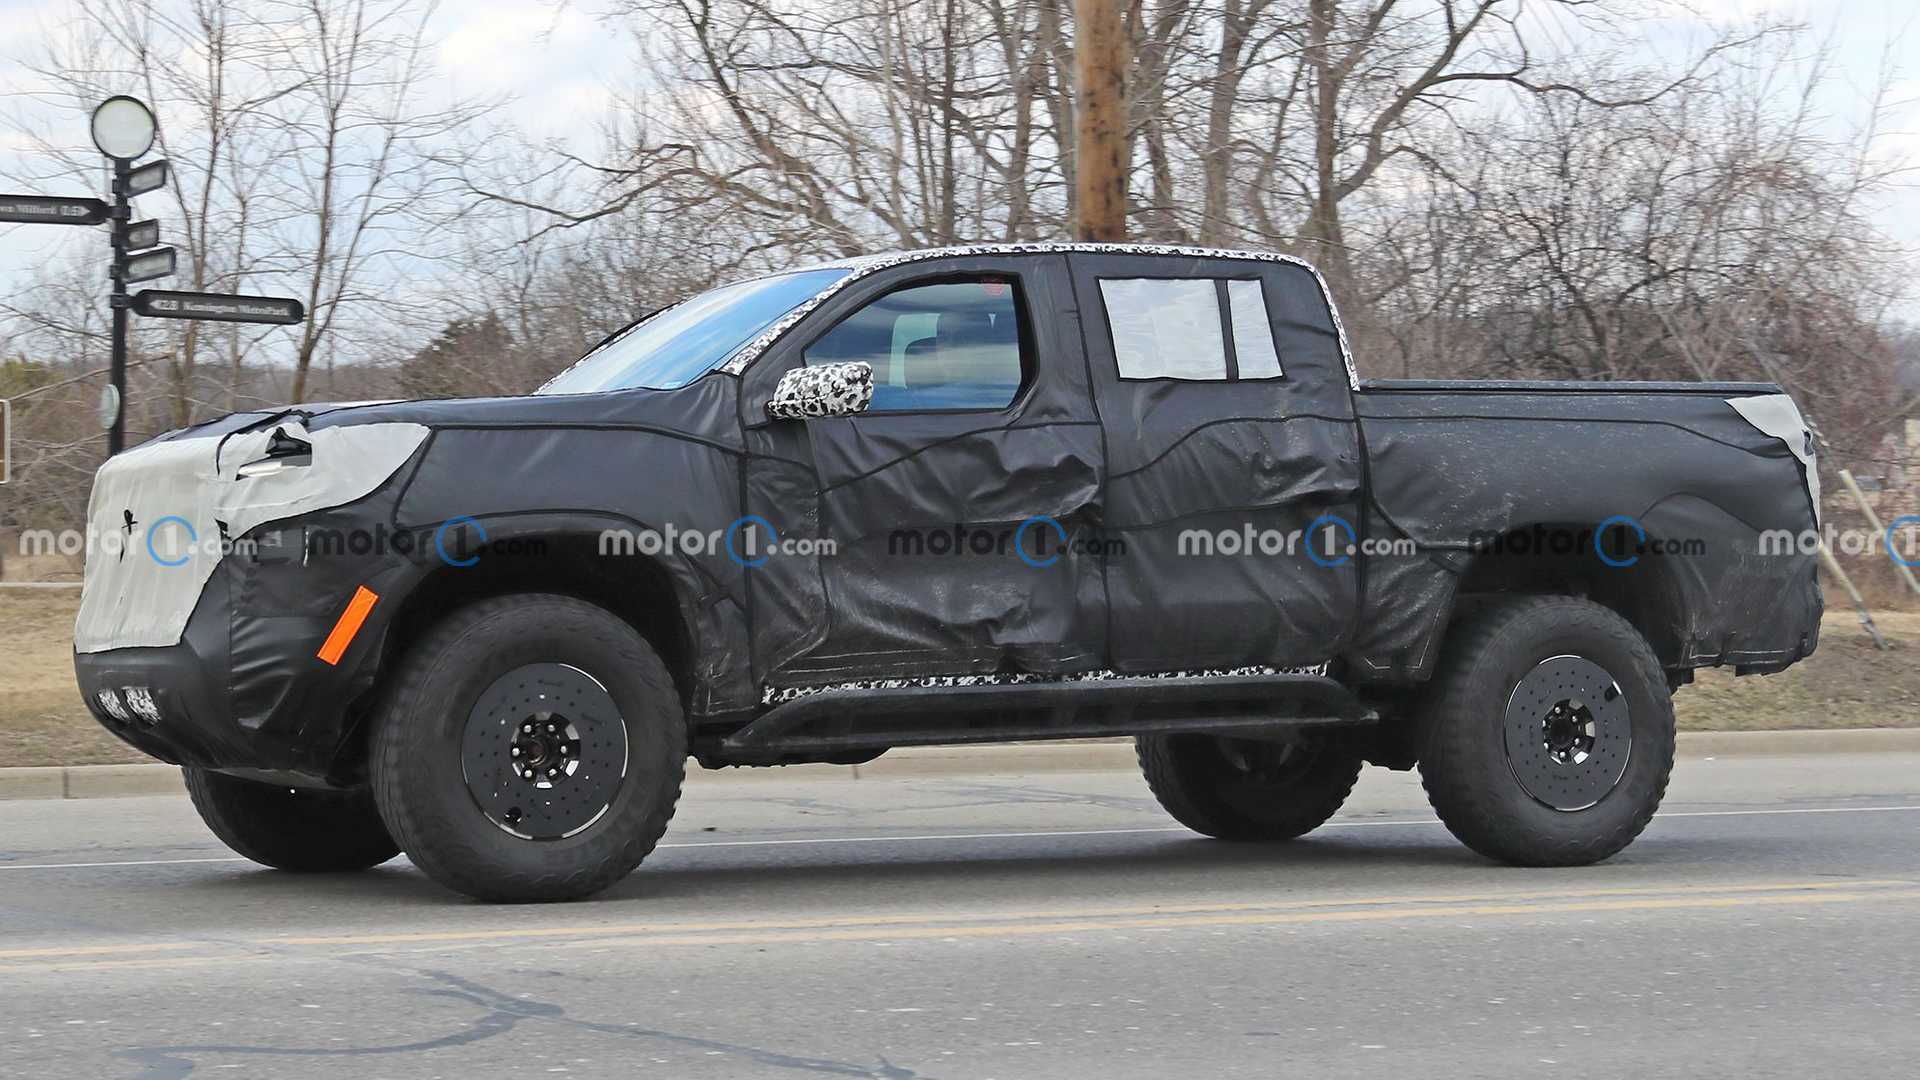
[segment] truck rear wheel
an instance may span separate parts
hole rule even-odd
[[[1332,740],[1306,735],[1296,740],[1260,740],[1196,734],[1136,737],[1136,751],[1143,773],[1158,801],[1177,821],[1200,833],[1223,840],[1269,842],[1289,840],[1318,828],[1337,812],[1353,788],[1362,765],[1361,755]]]
[[[657,652],[630,625],[603,609],[572,597],[530,593],[477,602],[442,621],[408,651],[376,720],[371,757],[374,793],[382,815],[409,858],[438,883],[478,899],[503,902],[559,901],[589,896],[624,878],[655,848],[673,813],[683,779],[686,750],[685,722],[677,690]]]
[[[293,872],[337,872],[361,870],[383,863],[399,853],[366,788],[348,791],[300,789],[242,779],[189,766],[183,770],[186,787],[195,808],[212,832],[234,852],[260,864]]]
[[[1675,735],[1672,703],[1662,668],[1642,636],[1618,614],[1596,603],[1574,597],[1528,597],[1502,600],[1483,606],[1450,632],[1426,715],[1419,769],[1432,806],[1448,829],[1467,846],[1488,857],[1523,866],[1579,866],[1604,860],[1627,846],[1648,825],[1664,794],[1674,759]]]

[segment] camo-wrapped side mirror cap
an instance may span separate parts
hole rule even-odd
[[[765,409],[771,419],[799,420],[851,416],[864,412],[871,402],[874,391],[872,366],[865,362],[844,362],[796,368],[783,375]]]

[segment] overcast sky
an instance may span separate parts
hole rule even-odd
[[[631,84],[632,39],[599,20],[588,4],[531,2],[527,0],[454,0],[442,3],[431,25],[440,88],[448,99],[466,96],[509,96],[502,118],[539,140],[558,138],[591,150],[615,88]],[[72,128],[71,146],[82,151],[91,146],[85,117],[62,102],[35,100],[41,83],[25,66],[43,48],[49,32],[74,20],[72,0],[0,0],[0,171],[22,162],[26,143],[12,117],[20,115]],[[25,271],[71,252],[99,248],[104,289],[106,244],[91,230],[38,226],[0,227],[0,294],[9,294],[23,285]],[[71,185],[34,194],[107,196]]]
[[[457,0],[444,4],[433,25],[441,83],[447,95],[495,94],[512,96],[505,117],[535,138],[566,138],[590,153],[613,91],[636,80],[635,45],[624,27],[611,27],[597,18],[598,0],[562,4],[512,0]],[[1886,47],[1904,33],[1909,54],[1920,55],[1915,0],[1847,0],[1843,3],[1812,4],[1787,0],[1692,0],[1690,13],[1649,25],[1650,47],[1681,52],[1715,25],[1767,15],[1799,18],[1832,32],[1843,78],[1827,95],[1836,135],[1860,116],[1858,101],[1877,81]],[[38,50],[48,30],[72,19],[72,0],[0,0],[0,145],[0,167],[19,162],[20,135],[4,118],[20,112],[71,128],[75,148],[88,146],[84,116],[30,96],[37,87],[22,63]],[[105,240],[90,230],[28,226],[0,228],[0,294],[21,289],[27,269],[88,243],[100,248],[104,273]],[[1894,98],[1903,104],[1894,128],[1882,138],[1881,155],[1920,163],[1920,61],[1902,73]],[[1920,185],[1910,185],[1881,208],[1883,228],[1911,248],[1920,252]],[[1556,45],[1579,47],[1577,32],[1552,33]],[[90,194],[76,189],[41,194]]]

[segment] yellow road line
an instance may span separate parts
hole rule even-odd
[[[1124,919],[1071,919],[985,925],[941,923],[815,929],[774,927],[738,932],[666,932],[559,942],[560,947],[587,948],[821,944],[845,942],[1009,938],[1096,932],[1150,931],[1231,926],[1280,926],[1445,919],[1506,918],[1526,916],[1837,905],[1890,900],[1920,900],[1920,889],[1870,889],[1848,892],[1830,890],[1822,886],[1796,886],[1793,891],[1764,894],[1583,900],[1571,902],[1443,904],[1309,911],[1305,910],[1173,915]],[[343,952],[263,951],[244,953],[90,960],[77,957],[40,963],[6,964],[8,971],[95,971],[197,967],[251,963],[281,963],[335,959]]]
[[[560,943],[563,947],[652,946],[750,944],[794,944],[880,940],[1010,937],[1100,931],[1152,930],[1203,927],[1289,925],[1473,917],[1502,917],[1544,914],[1626,912],[1854,903],[1879,899],[1920,899],[1920,890],[1885,892],[1709,897],[1678,897],[1661,900],[1602,900],[1564,904],[1488,904],[1331,911],[1176,916],[1156,918],[1019,923],[986,926],[974,925],[879,927],[861,929],[723,934],[667,934]]]
[[[297,946],[316,945],[374,945],[630,935],[675,932],[829,928],[926,924],[930,922],[1005,921],[1032,919],[1094,918],[1202,913],[1259,912],[1328,908],[1381,907],[1394,905],[1547,900],[1574,900],[1604,897],[1684,895],[1698,893],[1731,894],[1920,886],[1920,880],[1887,879],[1727,885],[1651,885],[1489,893],[1415,894],[1372,897],[1191,904],[1168,904],[967,912],[926,912],[916,914],[772,918],[694,923],[663,922],[344,935],[301,935],[261,939],[262,944]]]
[[[24,959],[65,956],[114,955],[126,953],[168,950],[181,950],[199,947],[201,942],[177,942],[127,943],[105,945],[52,947],[0,950],[0,960]]]
[[[258,953],[236,953],[215,955],[196,954],[130,959],[98,960],[67,959],[3,965],[0,969],[9,972],[55,973],[64,972],[94,972],[160,969],[173,971],[181,969],[244,965],[262,963],[288,963],[287,957]],[[323,955],[311,959],[332,959]]]
[[[0,950],[0,961],[126,957],[220,947],[262,950],[267,953],[313,946],[474,945],[530,939],[577,939],[580,946],[611,941],[828,940],[894,936],[1058,932],[1063,928],[1102,929],[1199,925],[1244,925],[1351,921],[1460,915],[1649,910],[1672,908],[1827,902],[1831,896],[1847,901],[1918,896],[1919,881],[1904,878],[1736,884],[1634,885],[1531,891],[1409,894],[1368,897],[1178,904],[1121,905],[731,920],[696,922],[661,922],[383,934],[279,936],[213,942],[185,941],[132,942]]]

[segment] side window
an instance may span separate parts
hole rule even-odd
[[[875,394],[867,412],[1001,409],[1009,405],[1018,394],[1025,370],[1015,283],[1007,279],[977,278],[906,287],[882,296],[842,320],[804,351],[807,365],[865,360],[874,371]]]
[[[1283,373],[1275,348],[1260,280],[1127,278],[1100,280],[1102,299],[1113,338],[1119,375],[1124,379],[1168,379],[1214,381],[1279,378]]]

